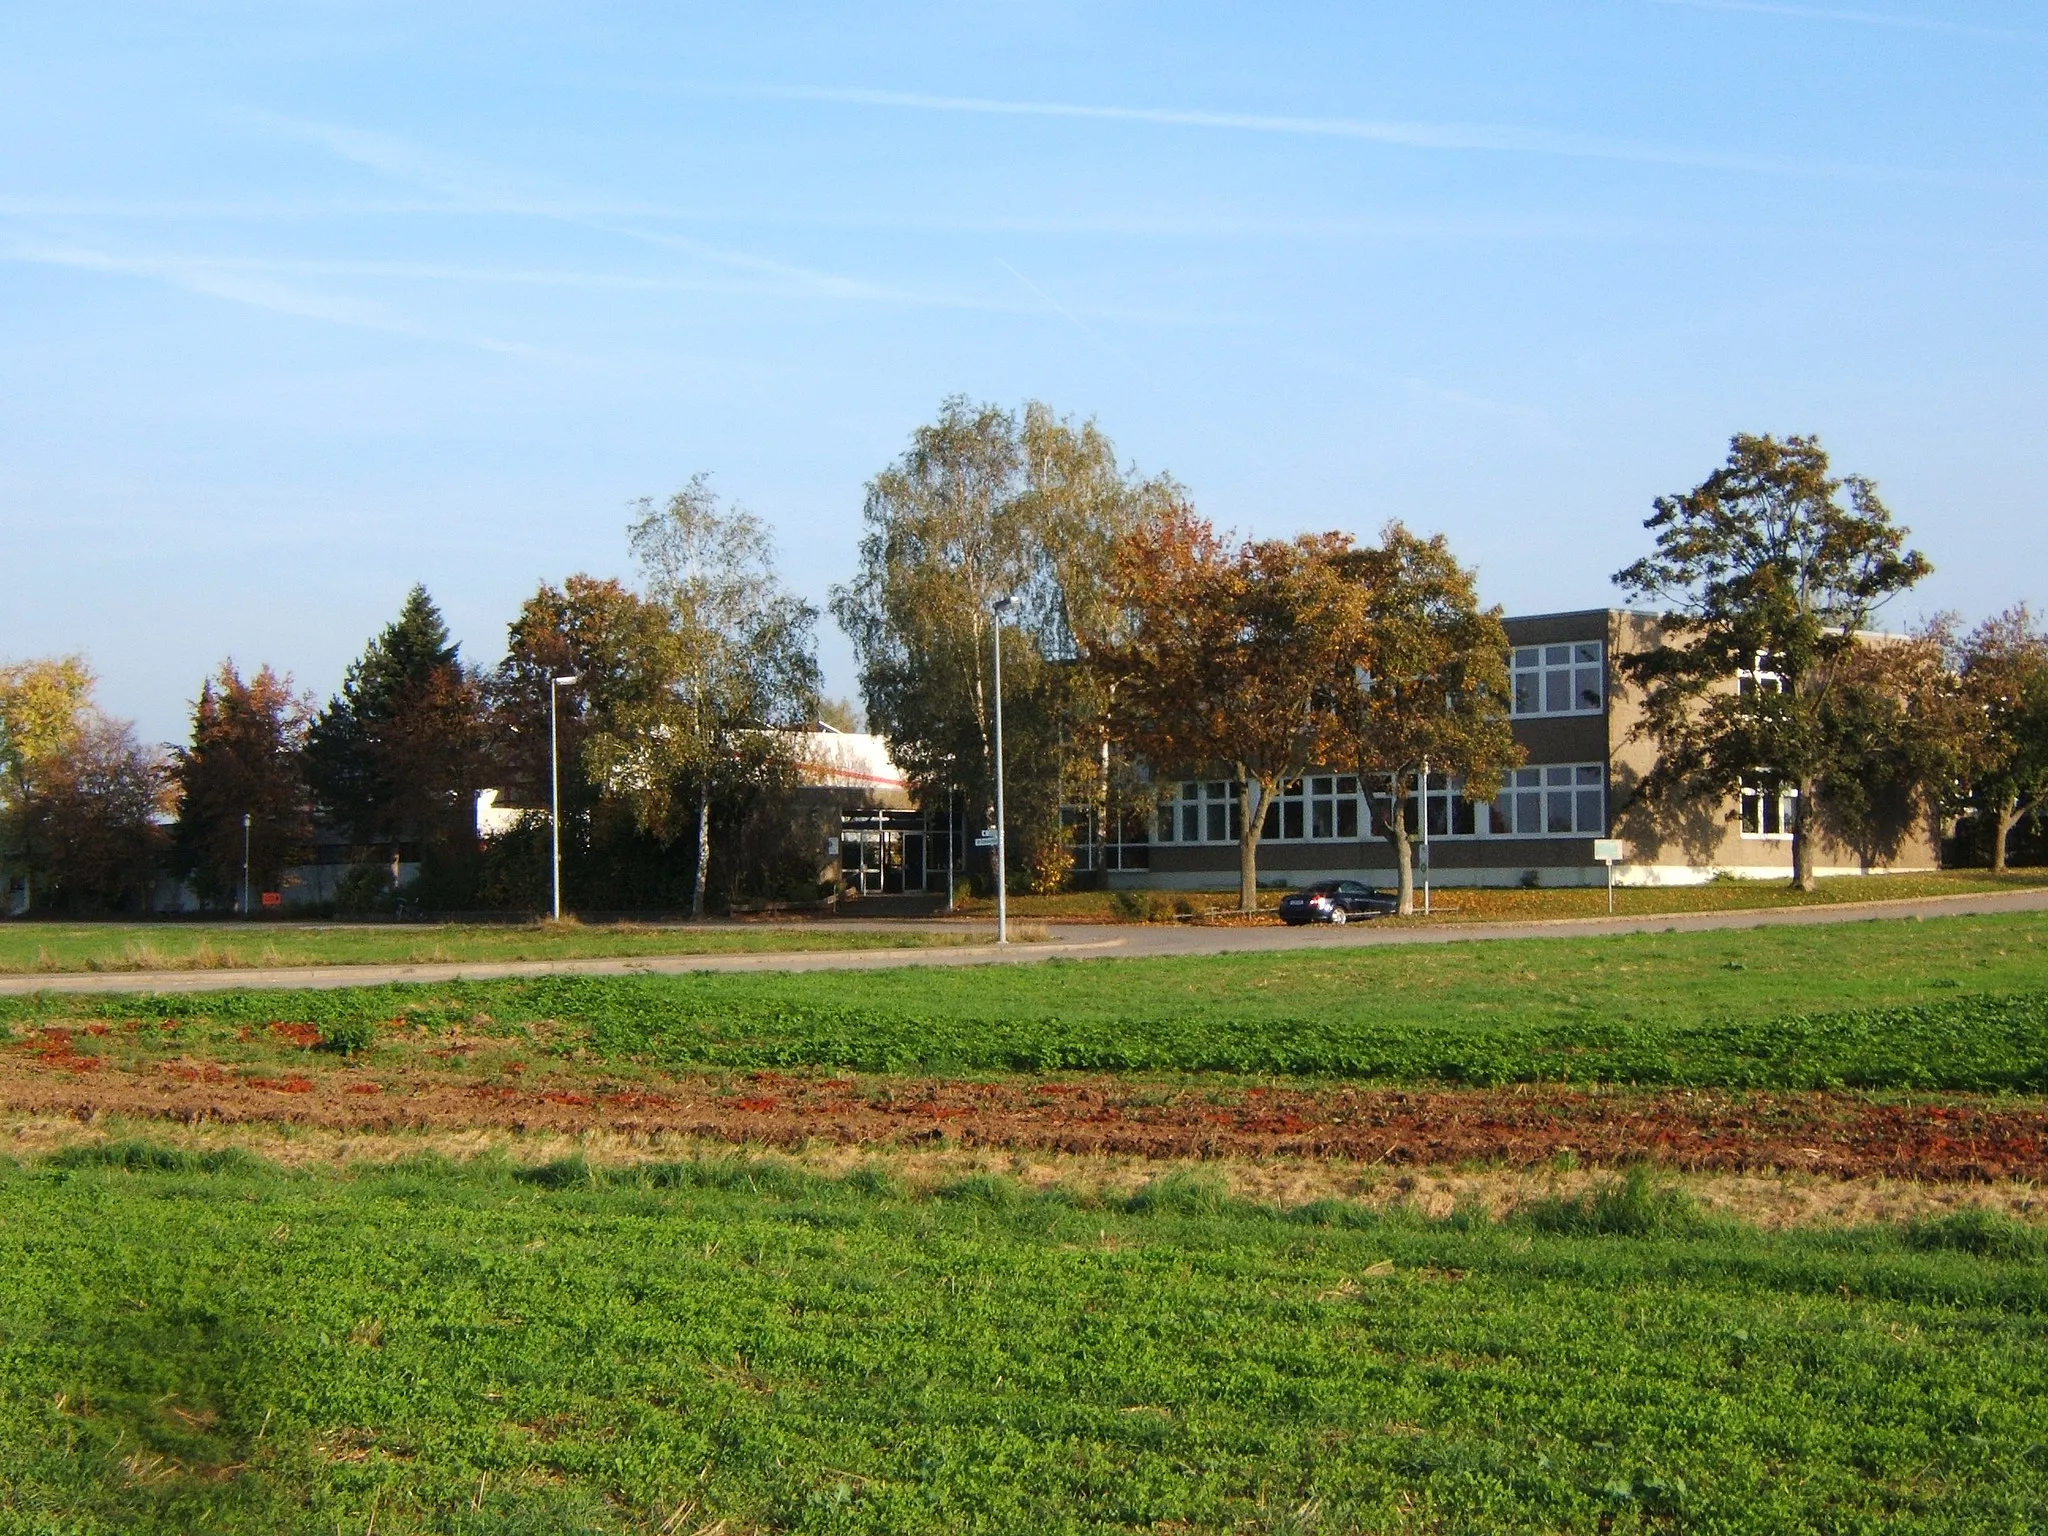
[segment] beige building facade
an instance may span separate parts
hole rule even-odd
[[[1508,618],[1515,736],[1527,755],[1492,801],[1473,804],[1454,777],[1432,774],[1426,789],[1411,781],[1400,789],[1412,825],[1428,824],[1428,878],[1442,886],[1599,885],[1609,877],[1594,843],[1619,839],[1625,854],[1613,871],[1617,884],[1677,885],[1723,878],[1789,878],[1796,798],[1743,791],[1712,803],[1652,806],[1638,792],[1657,756],[1654,743],[1636,734],[1641,707],[1616,674],[1615,657],[1659,643],[1654,618],[1620,609],[1594,610]],[[1391,847],[1372,831],[1372,812],[1391,813],[1392,786],[1317,770],[1289,788],[1269,811],[1259,856],[1261,882],[1292,885],[1338,876],[1391,885],[1395,874]],[[1235,785],[1227,781],[1185,780],[1165,786],[1149,851],[1149,870],[1110,874],[1112,885],[1202,888],[1236,884]],[[1822,874],[1931,869],[1939,866],[1939,828],[1918,827],[1882,860],[1865,859],[1818,830],[1816,864]]]

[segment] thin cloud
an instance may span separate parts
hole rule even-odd
[[[691,94],[740,99],[797,101],[940,113],[1128,123],[1257,134],[1335,139],[1425,150],[1512,153],[1779,176],[1883,181],[1931,181],[1945,184],[2010,185],[2007,179],[1761,156],[1740,155],[1517,126],[1277,115],[1238,112],[1016,100],[854,88],[705,86],[675,87]]]
[[[257,269],[201,258],[155,255],[122,255],[80,246],[16,241],[0,244],[0,260],[153,280],[192,294],[263,311],[413,339],[456,344],[491,353],[564,360],[542,349],[486,336],[461,335],[421,326],[390,315],[382,306],[283,283]]]
[[[2036,43],[2048,40],[2048,35],[1933,18],[1862,10],[1774,3],[1770,0],[1651,0],[1655,4],[1693,9],[1758,14],[1899,30],[1941,33],[1990,41]]]
[[[244,119],[314,144],[335,157],[401,183],[436,193],[471,211],[541,218],[682,253],[728,268],[775,277],[800,286],[809,296],[957,307],[928,295],[777,261],[689,237],[647,230],[629,221],[657,211],[612,205],[608,211],[596,211],[588,199],[537,183],[533,178],[479,160],[433,150],[392,135],[321,122],[253,112],[240,114]]]

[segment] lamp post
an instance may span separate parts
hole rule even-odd
[[[251,915],[251,898],[250,855],[252,818],[251,813],[245,812],[242,819],[244,838],[243,878],[242,885],[242,915],[246,918]]]
[[[582,681],[580,673],[550,677],[550,759],[551,793],[550,816],[553,920],[560,923],[562,915],[561,892],[561,848],[560,839],[558,731],[559,689]]]
[[[996,823],[995,868],[997,904],[997,944],[1007,945],[1006,834],[1004,792],[1004,769],[1000,630],[1003,618],[1018,609],[1015,598],[1005,597],[993,603],[994,625],[994,738]]]

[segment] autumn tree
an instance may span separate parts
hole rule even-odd
[[[1859,476],[1834,477],[1817,438],[1734,437],[1726,462],[1690,492],[1658,498],[1645,525],[1656,535],[1656,550],[1614,577],[1633,600],[1661,603],[1665,644],[1620,658],[1620,671],[1643,690],[1643,729],[1659,745],[1660,759],[1641,785],[1645,796],[1732,795],[1742,785],[1770,794],[1796,790],[1799,805],[1793,828],[1793,884],[1808,891],[1815,887],[1816,798],[1856,744],[1835,704],[1878,608],[1932,569],[1879,499],[1874,482]]]
[[[1970,728],[1966,768],[1969,803],[1991,824],[1991,868],[2004,872],[2013,829],[2048,804],[2048,640],[2026,605],[2018,605],[1977,626],[1956,648],[1955,669]]]
[[[1065,859],[1058,814],[1063,799],[1087,799],[1108,815],[1106,706],[1098,674],[1076,667],[1077,636],[1102,630],[1115,618],[1105,579],[1116,540],[1172,491],[1171,483],[1119,468],[1112,443],[1092,421],[1077,424],[1034,401],[1017,413],[955,397],[868,486],[858,574],[832,593],[831,612],[855,646],[867,718],[926,803],[953,790],[984,811],[993,805],[993,641],[998,599],[1017,604],[1003,624],[1007,800],[1016,834],[1011,841],[1037,886],[1053,885]]]
[[[693,825],[696,855],[691,902],[693,916],[703,914],[711,850],[712,804],[717,795],[766,781],[789,766],[775,731],[809,724],[816,709],[819,675],[814,646],[816,610],[784,589],[776,569],[772,537],[761,519],[735,505],[722,505],[701,474],[666,502],[640,501],[628,535],[643,578],[646,603],[659,613],[660,625],[623,658],[626,669],[601,727],[593,731],[584,756],[607,792],[631,807],[640,827],[663,838],[677,835],[686,816]]]
[[[1396,521],[1384,528],[1379,545],[1338,555],[1339,567],[1355,587],[1362,613],[1349,674],[1332,680],[1342,700],[1330,763],[1350,765],[1365,785],[1384,784],[1388,795],[1374,815],[1374,829],[1389,843],[1396,860],[1401,915],[1413,912],[1414,879],[1411,840],[1418,827],[1407,812],[1418,776],[1442,774],[1459,778],[1468,801],[1489,799],[1498,792],[1502,774],[1523,756],[1511,733],[1507,638],[1498,609],[1480,607],[1473,573],[1458,564],[1441,535],[1423,539]]]
[[[178,806],[174,840],[178,869],[207,903],[240,902],[247,816],[248,875],[257,890],[277,889],[285,867],[303,858],[311,837],[310,807],[302,757],[311,702],[267,666],[245,681],[231,661],[223,662],[215,675],[205,679],[193,707],[190,745],[173,750],[170,775]]]
[[[164,783],[158,757],[135,740],[131,726],[107,716],[93,704],[93,674],[79,657],[37,660],[0,667],[0,850],[13,869],[28,877],[31,906],[39,910],[93,912],[144,905],[163,850],[159,819]]]
[[[1257,909],[1257,854],[1270,801],[1311,766],[1327,761],[1337,743],[1338,679],[1349,685],[1354,658],[1364,650],[1362,587],[1347,577],[1343,563],[1354,552],[1348,536],[1332,533],[1229,545],[1206,520],[1182,504],[1148,519],[1118,543],[1111,569],[1118,606],[1126,617],[1120,635],[1091,645],[1089,663],[1116,691],[1114,721],[1120,741],[1155,769],[1169,773],[1225,769],[1235,781],[1241,910]]]
[[[373,639],[345,675],[342,687],[311,725],[306,746],[306,775],[321,811],[348,828],[358,843],[390,845],[395,863],[401,842],[419,842],[425,859],[465,854],[474,847],[474,795],[487,779],[487,742],[479,683],[463,665],[440,612],[422,586],[412,588],[397,618]]]

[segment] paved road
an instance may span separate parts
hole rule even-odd
[[[0,977],[0,996],[48,992],[198,992],[250,988],[330,988],[404,982],[428,983],[548,975],[613,976],[738,971],[852,971],[911,967],[1042,963],[1048,960],[1283,952],[1345,948],[1798,926],[1995,913],[2048,911],[2048,888],[2015,892],[1798,908],[1501,923],[1355,924],[1340,928],[1229,927],[1065,924],[1052,927],[1049,940],[999,948],[992,943],[917,949],[819,951],[402,965],[364,965],[222,970],[42,974]]]

